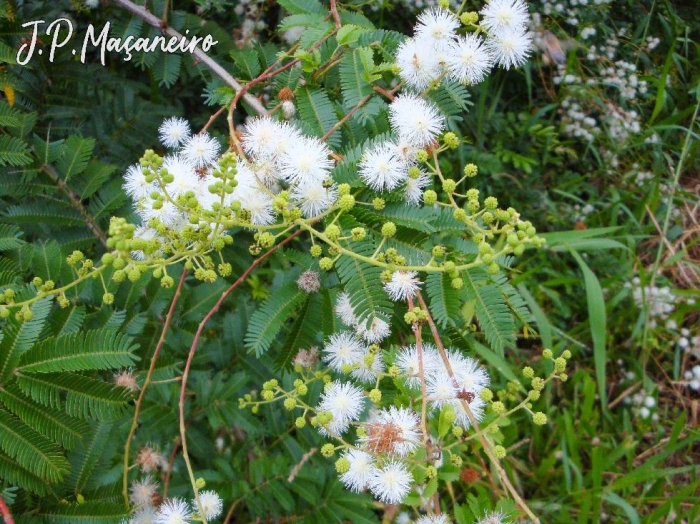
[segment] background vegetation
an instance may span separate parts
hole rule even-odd
[[[549,240],[547,249],[527,251],[512,269],[513,283],[534,321],[518,329],[517,342],[502,355],[485,350],[478,333],[468,343],[488,363],[495,389],[506,388],[524,366],[543,369],[542,348],[573,352],[568,382],[549,384],[537,408],[547,412],[548,425],[536,428],[525,415],[516,415],[500,428],[509,454],[504,464],[516,487],[544,522],[700,522],[698,402],[700,393],[700,182],[697,116],[700,102],[700,14],[694,1],[618,0],[589,2],[537,0],[529,3],[540,45],[524,70],[497,73],[469,91],[469,106],[453,110],[448,127],[469,140],[442,162],[446,174],[471,161],[480,166],[477,188],[518,209]],[[112,34],[157,34],[112,1],[92,9],[77,1],[33,2],[0,1],[0,198],[0,288],[38,277],[66,282],[74,278],[64,258],[78,248],[95,260],[102,256],[110,216],[135,216],[121,187],[124,170],[157,142],[157,129],[166,116],[183,115],[198,129],[233,95],[232,90],[189,55],[139,54],[129,63],[110,52],[104,67],[94,52],[85,65],[66,51],[50,63],[44,54],[18,67],[15,52],[27,33],[23,21],[70,17],[81,35],[88,24],[112,24]],[[134,414],[132,393],[104,385],[127,366],[143,381],[173,293],[146,279],[121,286],[112,305],[102,304],[102,289],[90,282],[69,293],[70,308],[60,309],[36,303],[31,322],[4,321],[0,343],[0,473],[2,496],[19,522],[116,522],[125,511],[120,499],[124,445]],[[344,491],[329,460],[308,451],[319,446],[320,438],[312,429],[294,430],[294,417],[278,404],[255,415],[237,405],[239,396],[261,387],[274,368],[281,382],[294,379],[280,367],[286,343],[299,334],[300,312],[268,343],[274,350],[255,353],[248,323],[262,302],[290,285],[309,261],[273,257],[228,298],[208,326],[192,366],[186,416],[189,450],[197,471],[226,501],[224,522],[379,522],[396,516],[379,510],[370,497]],[[171,1],[166,19],[179,32],[190,27],[219,41],[210,54],[241,82],[255,77],[285,44],[279,24],[293,32],[297,22],[286,17],[316,3],[298,0],[240,3],[227,0]],[[190,487],[179,452],[178,382],[154,383],[144,401],[133,449],[158,448],[170,465],[158,474],[169,496],[188,496]],[[153,379],[158,382],[179,376],[197,325],[230,282],[186,282]],[[460,523],[496,504],[492,472],[478,456],[441,480]],[[391,52],[416,21],[413,2],[343,2],[349,20],[382,28],[381,46]],[[75,340],[88,347],[117,347],[110,359],[76,358],[71,367],[48,375],[31,363],[42,361],[33,345],[41,340],[45,352],[65,352]],[[45,437],[34,450],[13,453],[8,418],[17,411]],[[227,248],[234,276],[241,274],[254,259],[240,244]],[[260,84],[250,92],[270,107],[288,75],[275,84]],[[331,306],[327,293],[304,305],[305,321],[315,323],[314,310]],[[228,131],[222,117],[209,130],[223,141]],[[164,0],[146,2],[151,13],[164,13]],[[566,54],[560,65],[552,55],[558,44]],[[465,303],[460,314],[471,319],[473,304]],[[307,29],[302,48],[318,39]],[[304,119],[304,94],[296,101]]]

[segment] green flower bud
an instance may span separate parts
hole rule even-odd
[[[339,197],[337,201],[338,207],[344,211],[348,211],[352,209],[355,205],[355,197],[349,194],[345,195]]]
[[[506,450],[503,446],[499,445],[495,445],[493,449],[494,454],[496,458],[501,459],[505,458],[506,454]]]
[[[335,449],[333,445],[333,444],[328,443],[323,445],[321,449],[321,453],[324,457],[328,458],[332,457],[335,453]]]
[[[486,402],[488,402],[492,400],[494,395],[492,391],[488,388],[484,388],[480,390],[479,394],[480,398]]]
[[[319,268],[325,271],[329,271],[332,269],[333,265],[333,261],[331,258],[327,257],[323,257],[319,262]]]
[[[306,420],[304,417],[300,416],[295,419],[295,426],[300,429],[306,426]]]
[[[527,366],[523,368],[523,374],[526,378],[531,379],[536,375],[534,375],[534,371],[531,367]]]
[[[261,396],[265,401],[272,401],[274,398],[274,393],[273,391],[265,390],[266,391],[262,391]]]
[[[383,210],[386,204],[385,200],[381,198],[377,197],[375,199],[374,197],[372,204],[374,209],[378,211],[379,211]]]
[[[364,228],[360,227],[356,227],[351,230],[351,234],[354,241],[360,241],[364,239],[366,235],[366,231]]]
[[[471,11],[464,11],[460,16],[460,21],[463,25],[467,26],[475,24],[478,22],[478,13]]]
[[[293,398],[286,398],[284,401],[284,407],[288,410],[293,410],[296,406],[296,400]]]
[[[321,256],[323,251],[321,246],[314,244],[316,245],[312,245],[310,249],[310,253],[312,257],[317,258]]]
[[[196,479],[195,484],[198,490],[199,489],[203,489],[206,485],[206,481],[202,478],[201,477]]]
[[[541,392],[536,390],[530,390],[528,393],[528,398],[531,400],[535,401],[539,399],[541,395]]]
[[[534,377],[531,382],[531,384],[532,388],[538,391],[540,391],[544,389],[545,385],[545,380],[540,377]]]
[[[442,187],[444,191],[448,194],[452,194],[455,190],[457,185],[455,180],[449,179],[448,179],[443,182]]]
[[[461,438],[464,432],[464,430],[462,427],[458,426],[454,426],[452,429],[452,433],[454,437],[459,438]]]
[[[478,172],[478,168],[475,164],[471,163],[465,165],[464,170],[465,177],[466,176],[470,178],[476,176]]]
[[[350,468],[350,462],[345,458],[341,458],[336,461],[335,466],[337,473],[342,474],[348,472]]]
[[[538,412],[533,415],[533,423],[537,425],[543,425],[547,423],[547,418],[545,414],[541,412]]]
[[[498,202],[496,198],[492,196],[488,196],[484,201],[484,207],[489,210],[495,210],[498,206]]]
[[[450,460],[451,464],[457,467],[461,467],[463,463],[463,460],[461,456],[455,454],[451,454],[450,456]]]
[[[392,237],[396,234],[397,230],[396,225],[392,222],[387,222],[382,226],[381,231],[382,235],[387,238],[391,238]]]
[[[36,276],[38,277],[34,277],[32,281],[32,284],[37,287],[41,286],[43,284],[43,280],[40,277]]]
[[[491,263],[487,268],[487,272],[492,275],[494,275],[498,274],[500,270],[500,266],[496,263]]]
[[[551,359],[553,355],[552,350],[550,349],[544,349],[543,353],[542,354],[543,358],[547,359]]]
[[[375,388],[370,391],[368,395],[370,399],[374,404],[378,404],[381,400],[382,396],[382,394],[380,390]]]
[[[570,351],[569,350],[565,350],[562,354],[562,357],[566,359],[570,359],[572,355]]]
[[[500,401],[496,401],[491,404],[492,409],[495,413],[500,414],[505,413],[506,409],[505,405]]]
[[[554,372],[556,373],[560,373],[564,371],[566,367],[566,361],[567,360],[562,357],[557,357],[559,358],[554,359]]]
[[[429,157],[428,153],[424,150],[420,150],[418,151],[417,151],[415,156],[416,160],[420,163],[426,163]]]
[[[325,229],[325,233],[328,238],[333,241],[337,241],[340,236],[341,232],[340,228],[336,225],[335,224],[331,224]]]
[[[461,208],[458,208],[454,210],[453,214],[454,218],[458,221],[463,222],[467,220],[467,214],[465,210]]]
[[[349,195],[351,190],[351,186],[346,183],[342,183],[344,184],[339,184],[337,189],[338,191],[338,195],[342,197],[342,196]]]
[[[457,290],[462,289],[464,283],[462,278],[454,278],[456,279],[452,279],[451,284],[452,288],[456,289]]]
[[[113,303],[114,301],[114,295],[111,293],[104,293],[102,299],[103,303],[108,305]]]
[[[174,284],[174,280],[171,276],[165,275],[161,280],[161,287],[166,288],[171,288]]]
[[[453,149],[458,148],[460,141],[456,134],[452,132],[448,132],[443,135],[442,140],[443,142],[448,148]]]

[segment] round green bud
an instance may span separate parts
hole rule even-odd
[[[333,444],[329,443],[322,445],[321,452],[322,456],[328,458],[332,457],[335,453],[335,449]]]
[[[488,388],[484,388],[480,390],[479,394],[480,398],[486,402],[488,402],[492,400],[494,395],[492,391]]]
[[[456,181],[451,179],[448,179],[443,182],[442,187],[442,188],[447,194],[451,194],[455,192],[456,186]]]
[[[321,256],[323,251],[321,246],[316,244],[311,246],[310,251],[311,257],[312,255],[315,259],[316,258]]]
[[[112,264],[112,265],[115,270],[119,270],[123,269],[126,265],[126,261],[124,259],[120,258],[115,258]]]
[[[570,359],[572,355],[570,351],[569,350],[565,350],[562,354],[562,357],[566,359]]]
[[[543,358],[547,359],[551,359],[553,355],[553,353],[551,349],[544,349],[542,354]]]
[[[488,196],[484,201],[484,207],[488,210],[495,210],[498,206],[498,202],[496,198],[492,196]]]
[[[370,399],[374,404],[378,404],[381,400],[382,396],[382,394],[380,390],[375,388],[370,391],[368,395]]]
[[[331,258],[327,257],[323,257],[323,258],[319,260],[319,268],[325,271],[330,271],[333,267],[333,261]]]
[[[481,259],[483,263],[488,265],[492,263],[493,261],[493,255],[489,253],[488,253],[481,256]]]
[[[345,457],[338,459],[335,463],[335,468],[337,472],[337,473],[342,474],[348,472],[350,468],[350,462]]]
[[[337,241],[340,236],[341,232],[340,228],[336,225],[335,224],[331,224],[325,229],[325,233],[328,238],[333,241]]]
[[[32,284],[37,287],[41,286],[43,284],[43,280],[39,277],[37,276],[32,279]]]
[[[433,190],[429,189],[424,192],[423,196],[423,200],[426,205],[432,205],[436,203],[437,201],[437,193]]]
[[[400,375],[400,368],[396,365],[391,365],[388,370],[388,374],[392,377],[396,377]]]
[[[21,312],[22,320],[26,322],[32,320],[33,316],[33,315],[32,311],[26,306],[22,308]]]
[[[382,235],[387,238],[391,238],[392,237],[396,234],[397,230],[396,225],[392,222],[387,222],[382,226],[381,231]]]
[[[433,466],[431,465],[427,467],[425,472],[426,478],[431,479],[437,476],[437,469]]]
[[[257,414],[259,411],[259,407],[258,405],[254,405],[251,407],[251,411],[253,414]]]
[[[221,276],[224,277],[230,276],[232,273],[232,265],[229,263],[220,263],[218,266],[218,271]]]
[[[531,400],[535,401],[539,399],[541,395],[541,392],[536,390],[530,390],[528,393],[528,398]]]
[[[506,450],[503,446],[499,445],[495,445],[493,449],[494,454],[496,458],[501,459],[505,458],[506,454]]]
[[[450,5],[450,1],[448,0],[439,0],[438,3],[438,7],[440,7],[442,9],[449,9]]]
[[[10,310],[5,306],[0,306],[0,319],[5,319],[9,317],[10,315]]]
[[[532,388],[538,391],[540,391],[544,389],[545,385],[545,380],[540,377],[534,377],[531,382],[531,384]]]
[[[386,204],[385,200],[379,197],[375,197],[377,198],[374,198],[372,204],[374,209],[378,211],[383,210]]]
[[[408,170],[408,177],[415,180],[419,178],[421,174],[421,169],[416,166],[410,166]]]
[[[286,398],[284,401],[284,407],[288,410],[293,410],[296,406],[296,399],[292,398]]]
[[[461,208],[458,208],[454,210],[453,214],[454,218],[458,221],[463,222],[467,220],[467,214],[465,210]]]
[[[489,225],[493,223],[495,219],[495,218],[492,212],[487,211],[483,213],[481,217],[484,224]]]
[[[295,426],[300,429],[306,426],[306,420],[304,417],[300,416],[295,419]]]
[[[456,278],[451,280],[451,287],[457,290],[462,289],[464,283],[462,278]]]
[[[360,227],[356,227],[351,230],[351,234],[354,241],[360,241],[364,239],[366,235],[366,231],[364,228]]]
[[[129,270],[127,273],[128,278],[131,282],[135,282],[139,280],[141,273],[139,270],[134,268],[134,269]]]
[[[540,412],[538,412],[533,415],[533,423],[537,425],[543,425],[547,423],[547,417],[544,413]]]
[[[116,270],[112,275],[112,280],[117,283],[121,283],[125,281],[127,276],[126,272],[123,270]]]
[[[463,463],[463,460],[461,456],[455,454],[451,454],[450,456],[450,460],[451,464],[457,467],[461,467]]]
[[[513,254],[517,256],[521,256],[524,252],[525,247],[523,244],[519,244],[519,245],[514,247],[513,250]]]
[[[165,275],[161,280],[161,287],[166,288],[171,288],[174,284],[174,280],[171,276]]]
[[[531,238],[535,236],[536,234],[536,230],[534,227],[530,226],[525,231],[526,235]]]
[[[348,211],[352,209],[355,205],[355,198],[352,194],[348,194],[339,197],[337,201],[338,207],[344,211]]]
[[[480,205],[478,200],[469,200],[466,206],[468,210],[472,213],[476,213],[480,209]]]
[[[444,144],[449,148],[453,149],[459,146],[460,141],[458,136],[452,132],[448,132],[443,135],[442,139]]]
[[[415,156],[416,160],[420,163],[424,163],[428,161],[429,156],[426,150],[420,150],[418,151],[417,151]]]
[[[506,409],[505,405],[500,401],[496,401],[491,404],[492,409],[495,413],[500,414],[505,413]]]
[[[470,163],[466,165],[465,164],[464,171],[465,176],[470,177],[470,178],[476,176],[478,172],[478,168],[475,164],[471,163]]]
[[[113,303],[114,301],[114,295],[111,293],[104,293],[102,299],[103,303],[108,305]]]
[[[510,216],[507,211],[500,209],[496,209],[495,211],[494,209],[494,214],[497,220],[504,222],[508,221],[510,217]]]
[[[463,25],[467,26],[475,24],[478,22],[478,13],[471,11],[464,11],[460,16],[460,21]]]
[[[568,380],[568,375],[565,373],[560,373],[559,376],[560,380],[564,382]]]
[[[308,389],[307,385],[303,384],[303,383],[296,387],[296,391],[301,395],[303,395],[307,394],[308,390]]]
[[[273,391],[265,390],[266,391],[262,391],[261,396],[265,401],[272,401],[274,398],[274,393]]]
[[[261,247],[265,249],[270,248],[274,245],[275,239],[274,235],[268,232],[264,232],[259,235],[258,242]]]
[[[531,379],[535,376],[534,371],[531,367],[527,366],[523,368],[523,375],[527,378]]]
[[[566,367],[566,361],[567,360],[562,357],[557,357],[559,358],[554,359],[554,372],[556,373],[560,373],[564,371]]]
[[[346,183],[342,183],[344,184],[339,184],[337,188],[338,194],[338,195],[342,197],[342,196],[349,195],[351,190],[351,186]]]
[[[64,309],[70,306],[71,302],[64,296],[63,296],[58,299],[59,306]]]
[[[454,426],[452,429],[452,435],[457,438],[461,438],[464,432],[464,429],[460,426]]]
[[[195,484],[198,490],[199,489],[203,489],[206,485],[206,481],[202,478],[201,477],[196,479]]]
[[[494,275],[498,274],[500,270],[500,266],[496,263],[491,263],[487,268],[487,272],[492,275]]]
[[[444,246],[440,245],[437,245],[432,247],[432,256],[437,258],[442,257],[444,256],[446,251]]]

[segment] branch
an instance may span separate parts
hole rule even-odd
[[[163,20],[154,15],[144,8],[135,4],[129,0],[111,0],[115,3],[126,9],[166,35],[190,42],[180,33],[169,26],[165,26]],[[225,69],[198,47],[195,47],[192,54],[201,62],[208,66],[214,74],[220,78],[238,93],[243,90],[243,86],[225,70]],[[247,93],[243,95],[244,100],[261,116],[267,115],[267,111],[260,101]]]
[[[229,294],[248,278],[248,277],[257,267],[262,262],[273,253],[281,248],[303,232],[303,229],[299,229],[261,256],[254,260],[251,264],[239,277],[231,286],[224,291],[219,299],[200,322],[189,351],[188,356],[183,373],[179,401],[179,413],[180,437],[183,455],[194,493],[198,508],[202,508],[199,498],[199,491],[189,457],[186,437],[185,414],[185,402],[187,381],[190,369],[200,337],[206,324],[223,303]],[[203,519],[204,524],[206,524],[206,519]]]
[[[0,514],[4,520],[5,524],[16,524],[12,516],[8,507],[0,495]]]
[[[140,392],[139,397],[135,405],[135,410],[134,415],[128,436],[125,444],[123,481],[122,492],[127,507],[129,503],[128,486],[128,478],[130,447],[136,430],[138,425],[138,420],[145,395],[152,378],[159,353],[163,345],[172,320],[173,315],[188,271],[184,268],[171,302],[158,342],[154,351],[148,371]]]

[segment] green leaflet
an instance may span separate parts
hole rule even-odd
[[[264,301],[258,310],[251,316],[245,338],[245,344],[249,352],[254,353],[258,357],[267,351],[276,337],[296,308],[303,300],[305,296],[298,288],[296,282],[290,282],[275,290],[274,294]]]
[[[451,286],[451,280],[447,274],[435,272],[428,275],[426,279],[425,286],[426,291],[430,299],[430,309],[433,315],[435,322],[442,327],[449,325],[454,325],[455,321],[459,316],[460,306],[459,292]]]

